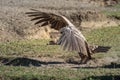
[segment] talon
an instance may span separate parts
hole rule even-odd
[[[85,55],[81,54],[78,55],[82,58],[81,59],[80,64],[85,64],[91,59]]]

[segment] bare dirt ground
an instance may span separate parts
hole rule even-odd
[[[64,15],[70,19],[74,24],[80,28],[80,26],[90,28],[102,27],[111,26],[116,26],[120,25],[120,21],[115,19],[111,19],[107,18],[104,14],[101,13],[101,10],[112,10],[112,9],[108,7],[106,8],[103,6],[102,6],[99,4],[91,2],[91,3],[86,0],[0,0],[0,39],[1,42],[9,41],[13,40],[28,39],[38,39],[45,38],[49,39],[50,38],[49,33],[51,30],[48,28],[44,29],[45,28],[38,28],[40,27],[33,25],[35,24],[29,21],[30,20],[25,13],[26,12],[30,11],[30,9],[37,9],[41,11],[51,12]],[[106,57],[105,59],[89,61],[88,63],[84,65],[80,65],[75,62],[73,62],[77,64],[76,65],[72,63],[72,60],[70,63],[62,59],[56,58],[44,58],[46,57],[40,59],[40,60],[35,58],[35,60],[41,61],[46,63],[45,65],[43,62],[43,67],[47,65],[48,66],[58,66],[74,67],[78,68],[87,66],[88,67],[94,67],[101,66],[105,64],[107,63],[114,62],[118,61],[118,59],[109,59],[109,57]],[[82,16],[82,22],[80,25],[80,20],[79,16]],[[113,10],[120,10],[116,8],[116,9]],[[47,29],[47,31],[45,30]],[[111,60],[113,61],[110,61]],[[104,61],[104,64],[103,63]]]
[[[20,66],[25,66],[29,67],[27,66],[43,67],[43,68],[45,67],[49,68],[50,67],[64,67],[73,69],[86,68],[120,68],[120,63],[119,65],[120,61],[118,56],[118,58],[107,57],[100,59],[93,59],[87,62],[87,64],[81,64],[79,63],[80,59],[81,58],[70,58],[66,60],[61,58],[56,58],[58,57],[54,58],[46,57],[37,58],[33,57],[35,58],[21,57],[17,57],[10,59],[11,58],[6,58],[0,57],[0,62],[5,65]]]
[[[1,35],[0,36],[0,41],[9,41],[17,39],[32,39],[45,38],[49,39],[50,38],[49,33],[51,30],[47,28],[46,30],[42,28],[38,28],[40,27],[34,25],[34,23],[30,21],[30,20],[25,13],[26,12],[30,11],[30,9],[37,9],[41,11],[50,12],[54,13],[59,14],[65,15],[67,17],[79,28],[81,28],[81,26],[87,28],[85,27],[90,28],[102,27],[111,26],[117,26],[120,24],[119,20],[108,19],[105,15],[101,13],[101,10],[119,10],[119,8],[112,9],[110,6],[110,8],[108,7],[105,8],[103,5],[103,7],[99,5],[99,3],[88,0],[55,0],[57,1],[51,0],[28,0],[30,1],[26,0],[0,0],[0,34],[3,34]],[[81,21],[82,18],[82,23]],[[81,15],[81,19],[80,17]]]

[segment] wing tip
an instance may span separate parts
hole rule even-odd
[[[97,48],[92,51],[96,52],[108,52],[111,48],[111,46],[98,46]]]

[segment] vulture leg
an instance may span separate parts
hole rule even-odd
[[[84,50],[85,52],[78,52],[79,56],[80,56],[81,60],[80,62],[81,64],[86,64],[88,60],[89,61],[90,59],[92,59],[91,54],[92,53],[91,50],[89,49],[89,46],[87,42],[85,42],[86,47],[84,47]],[[87,53],[85,54],[85,53]],[[86,55],[86,54],[88,54]]]
[[[88,60],[89,62],[90,58],[82,53],[78,52],[79,55],[81,59],[80,64],[86,64],[87,62]]]
[[[92,51],[91,51],[87,42],[85,42],[87,53],[89,59],[92,59],[91,55],[92,53]]]
[[[79,55],[81,59],[80,63],[82,64],[86,64],[88,60],[89,61],[91,58],[92,60],[91,53],[92,53],[87,42],[85,41],[84,45],[86,45],[81,49],[84,49],[80,52],[78,52]]]

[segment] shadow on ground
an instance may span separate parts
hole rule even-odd
[[[0,57],[0,62],[5,65],[19,66],[24,66],[29,67],[30,66],[34,66],[38,67],[42,65],[57,65],[60,64],[58,65],[64,64],[68,64],[80,65],[82,64],[79,64],[79,61],[73,61],[75,60],[71,61],[66,61],[66,63],[58,61],[42,61],[35,59],[28,58],[24,57],[8,58]],[[82,66],[75,67],[71,67],[74,68],[78,69],[81,68],[89,68],[87,69],[92,68],[99,68],[97,67],[104,68],[120,68],[120,64],[116,63],[111,62],[113,63],[105,65],[102,66],[94,67],[87,66],[89,65],[82,67],[84,66],[80,67]]]
[[[110,62],[112,63],[109,63],[105,65],[94,67],[96,66],[91,67],[87,65],[89,64],[86,65],[85,63],[86,66],[82,67],[81,66],[75,67],[71,67],[74,68],[78,68],[76,69],[83,68],[99,68],[97,67],[102,68],[120,68],[120,63],[114,62]],[[79,61],[80,62],[79,60],[75,60],[71,58],[71,59],[66,60],[67,63],[69,64],[80,65]],[[96,59],[93,58],[92,60],[94,61]]]
[[[86,66],[88,67],[84,66],[86,67],[71,67],[74,68],[78,69],[81,68],[91,69],[94,68],[120,68],[120,64],[116,63],[112,63],[110,64],[105,65],[101,66],[93,67]]]
[[[91,76],[87,78],[83,79],[84,80],[120,80],[120,75],[116,75],[112,76],[114,75],[111,75],[107,76]]]
[[[19,66],[27,66],[25,67],[30,66],[34,66],[38,67],[42,65],[43,63],[43,65],[56,64],[62,64],[64,62],[45,62],[33,59],[21,57],[18,57],[13,59],[5,58],[0,58],[0,62],[4,64],[5,65]]]

